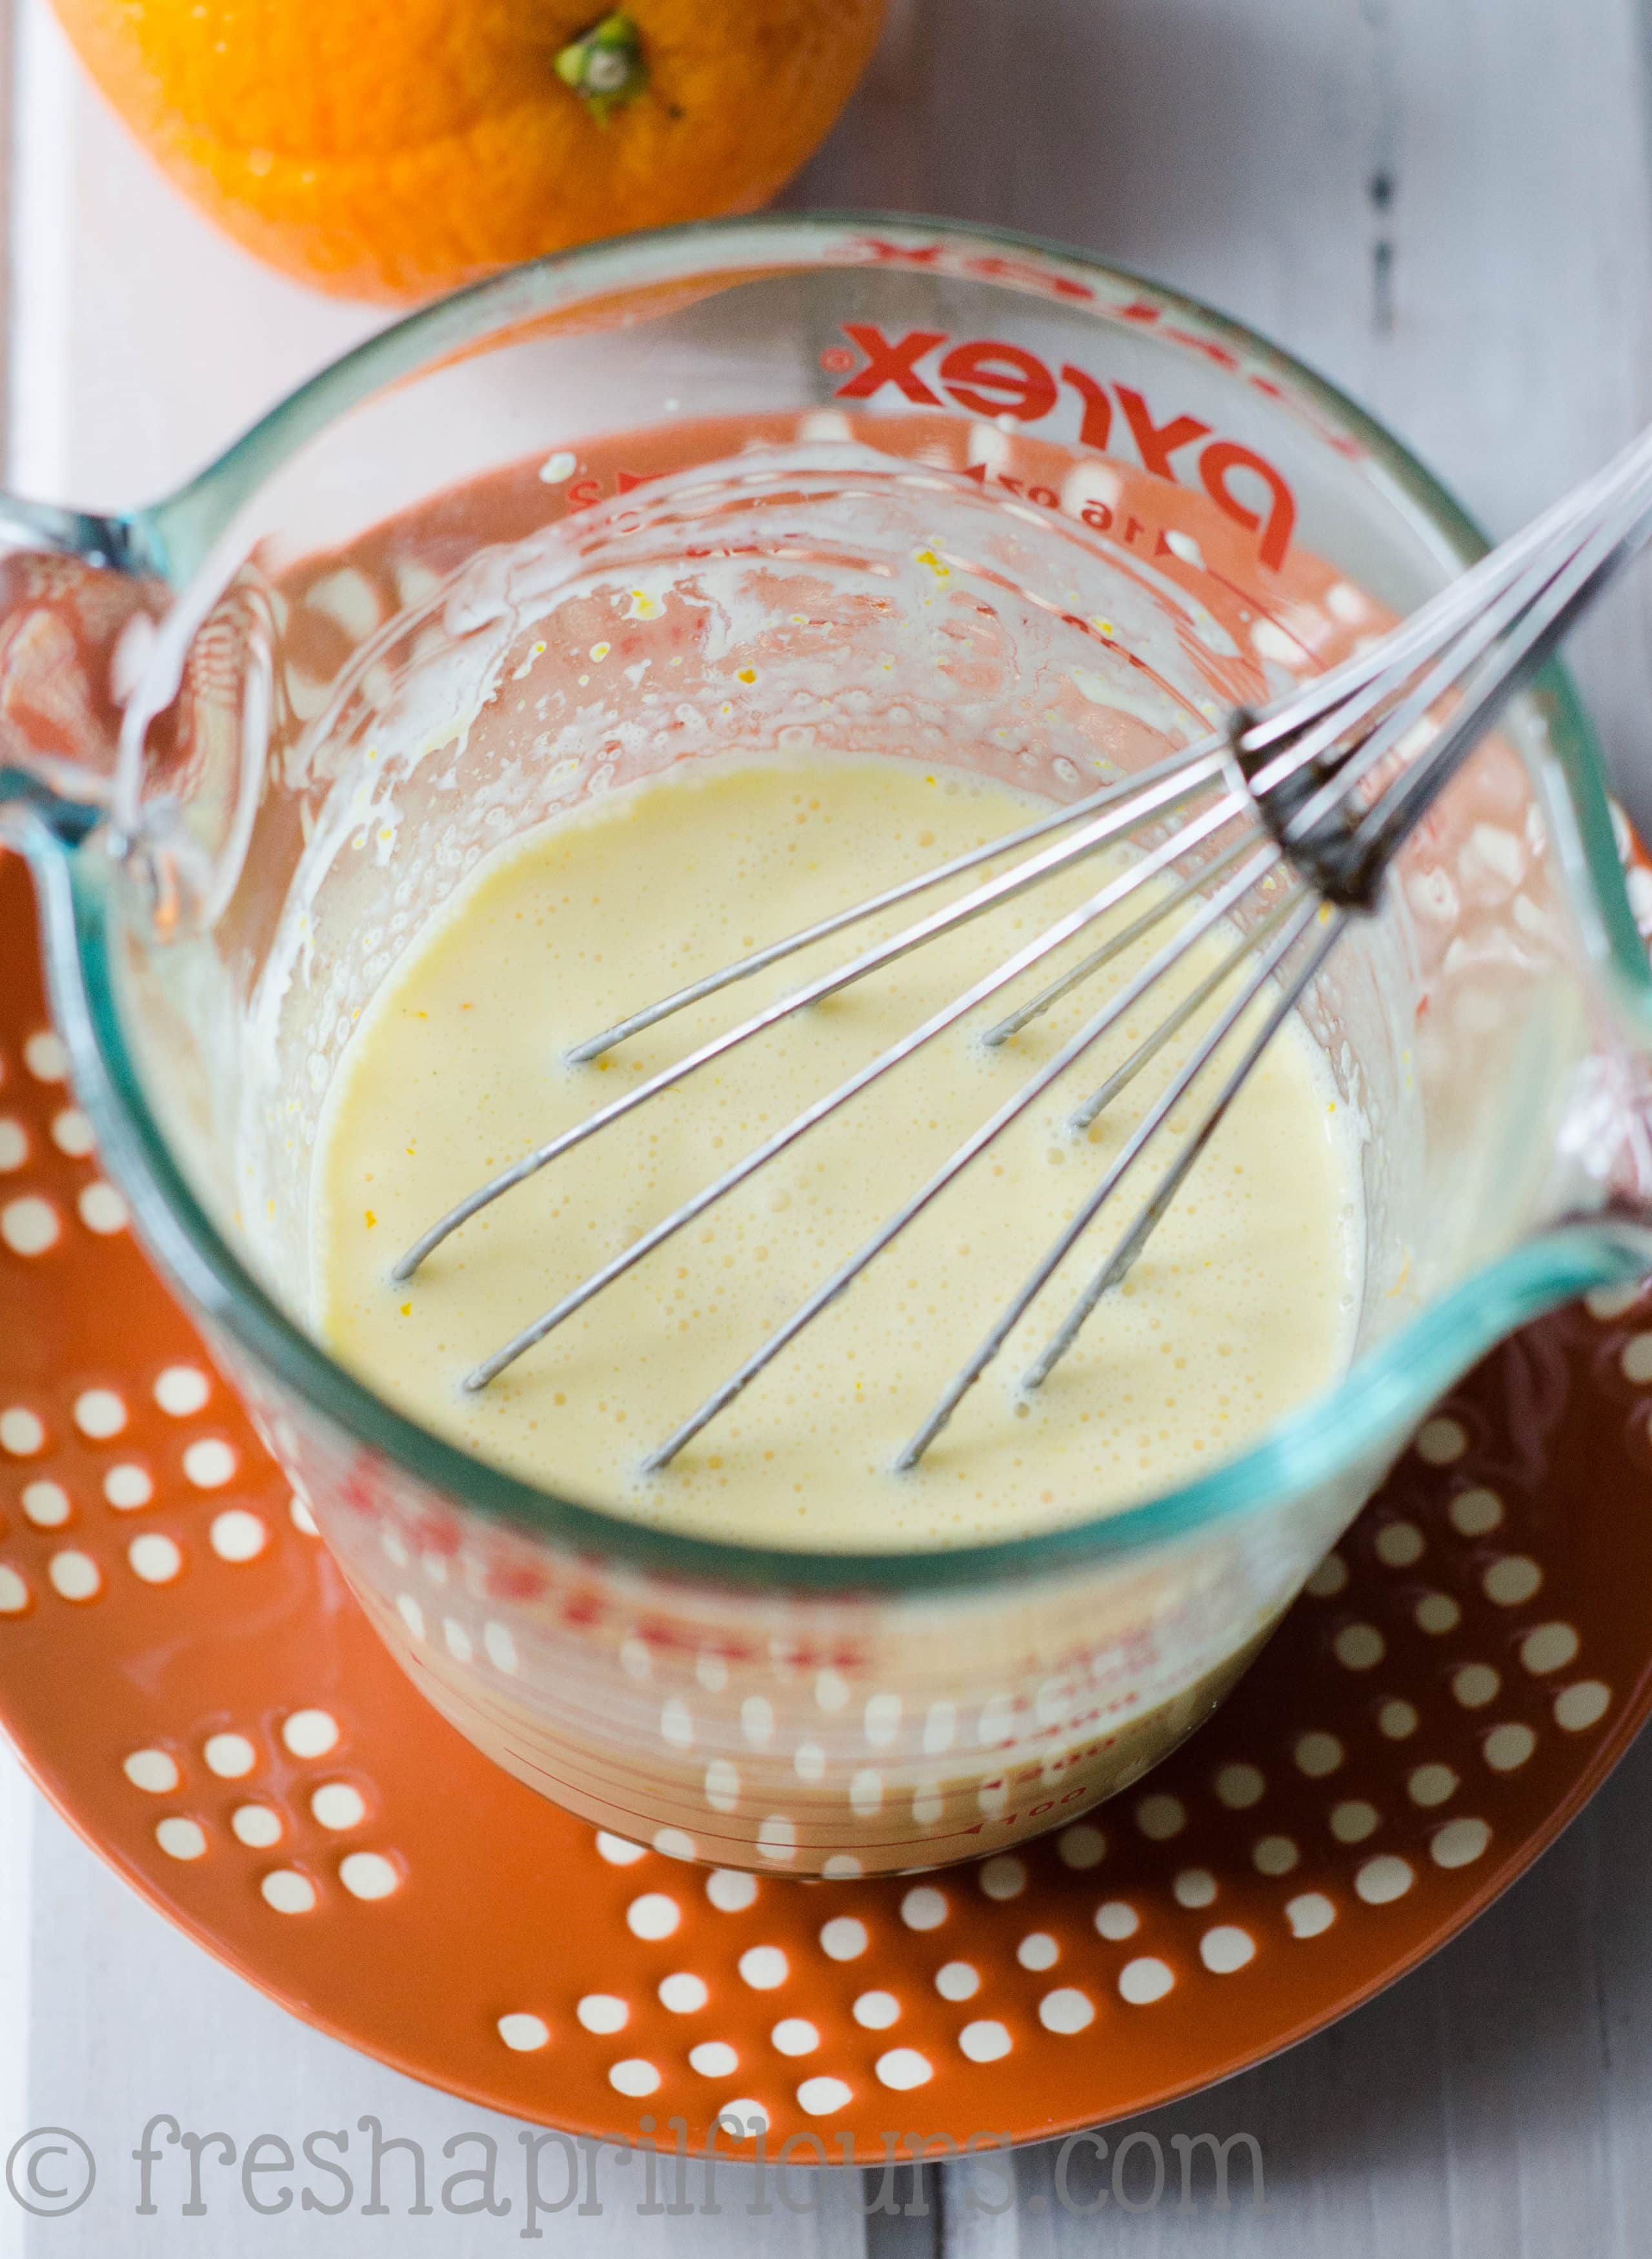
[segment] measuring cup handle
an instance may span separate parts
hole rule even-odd
[[[158,584],[134,570],[125,522],[0,495],[0,837],[21,844],[22,826],[44,824],[68,844],[92,828],[109,807],[118,744],[122,698],[136,674],[165,598]]]

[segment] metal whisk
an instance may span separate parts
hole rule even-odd
[[[1069,1350],[1100,1298],[1123,1279],[1264,1051],[1320,972],[1351,916],[1373,907],[1390,860],[1513,691],[1533,673],[1591,598],[1652,534],[1652,432],[1454,582],[1381,640],[1322,677],[1132,775],[728,965],[577,1045],[570,1061],[589,1062],[644,1030],[801,951],[992,862],[1008,866],[708,1041],[496,1175],[438,1220],[395,1265],[394,1279],[409,1279],[434,1249],[482,1208],[584,1141],[762,1032],[1073,866],[1148,835],[1128,867],[673,1210],[477,1366],[463,1385],[478,1391],[621,1276],[865,1089],[1102,920],[1128,913],[1100,945],[985,1032],[986,1045],[1001,1042],[1170,920],[1174,930],[1143,965],[646,1459],[648,1472],[661,1470],[1014,1122],[1150,994],[1199,939],[1249,907],[1250,930],[1073,1113],[1073,1127],[1086,1127],[1159,1051],[1208,1006],[1215,1014],[1112,1162],[898,1457],[897,1467],[914,1466],[1175,1110],[1243,1025],[1257,1020],[1181,1144],[1022,1381],[1036,1390]],[[1207,859],[1191,876],[1175,867],[1196,849]]]

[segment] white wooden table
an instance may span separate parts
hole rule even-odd
[[[1192,289],[1271,332],[1355,392],[1415,445],[1493,531],[1506,531],[1652,417],[1652,173],[1648,167],[1649,0],[900,0],[867,85],[789,201],[937,210],[1065,238]],[[1050,2150],[1023,2153],[1012,2208],[976,2210],[963,2174],[926,2177],[927,2214],[860,2220],[849,2176],[822,2183],[812,2215],[751,2217],[739,2181],[717,2220],[637,2218],[619,2181],[606,2216],[548,2222],[546,2246],[572,2254],[930,2253],[1052,2259],[1083,2252],[1352,2259],[1623,2259],[1652,2248],[1652,1741],[1646,1742],[1556,1850],[1465,1937],[1378,2003],[1287,2056],[1143,2123],[1156,2134],[1251,2132],[1264,2153],[1267,2212],[1196,2210],[1076,2215],[1058,2203]],[[159,182],[82,86],[34,0],[24,0],[15,98],[11,477],[32,493],[114,505],[161,488],[376,318],[274,281],[216,238]],[[428,2147],[488,2119],[320,2039],[211,1963],[117,1885],[15,1775],[0,1764],[0,2149],[26,2127],[55,2120],[117,2158],[154,2110],[240,2132],[352,2124],[368,2111]],[[251,2215],[216,2206],[189,2227],[91,2205],[68,2220],[28,2223],[0,2191],[0,2254],[243,2259],[251,2252],[495,2254],[519,2248],[517,2220]],[[1652,609],[1644,576],[1598,616],[1575,647],[1577,670],[1632,809],[1652,821]],[[1075,2170],[1067,2193],[1087,2203],[1094,2182]]]

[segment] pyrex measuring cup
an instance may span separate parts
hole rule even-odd
[[[117,520],[13,503],[0,648],[0,830],[34,867],[58,1010],[110,1170],[394,1652],[438,1707],[501,1764],[614,1832],[682,1856],[826,1876],[932,1864],[1043,1830],[1138,1777],[1218,1700],[1442,1386],[1514,1322],[1652,1262],[1644,1064],[1652,1001],[1593,752],[1563,681],[1542,682],[1449,789],[1310,999],[1306,1016],[1359,1121],[1369,1255],[1354,1365],[1340,1386],[1206,1478],[1102,1519],[1073,1500],[1047,1532],[945,1551],[763,1551],[673,1535],[530,1487],[408,1420],[331,1359],[309,1329],[305,1215],[317,1115],[359,1012],[408,940],[489,848],[546,816],[674,761],[798,744],[956,763],[1069,800],[1343,654],[1477,552],[1475,534],[1421,469],[1353,407],[1271,347],[1198,306],[1075,255],[933,223],[816,217],[673,231],[522,269],[411,317],[304,387],[179,494]]]

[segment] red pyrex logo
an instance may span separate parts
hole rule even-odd
[[[837,400],[868,401],[890,384],[914,405],[940,408],[948,401],[970,414],[1034,424],[1057,408],[1064,388],[1075,397],[1079,411],[1079,444],[1103,453],[1114,431],[1115,403],[1144,470],[1166,481],[1186,484],[1174,459],[1198,446],[1197,474],[1207,495],[1225,515],[1257,537],[1260,562],[1277,572],[1285,560],[1295,522],[1295,500],[1285,478],[1265,458],[1235,442],[1214,436],[1211,426],[1186,413],[1157,424],[1141,393],[1124,384],[1105,385],[1071,363],[1054,373],[1036,355],[1008,341],[983,338],[953,344],[946,333],[915,329],[892,341],[872,324],[849,323],[843,331],[864,357],[864,365],[836,389]],[[821,357],[824,366],[849,365],[842,348],[830,348]],[[1235,474],[1247,480],[1255,502],[1234,486]],[[940,353],[930,377],[918,367]]]

